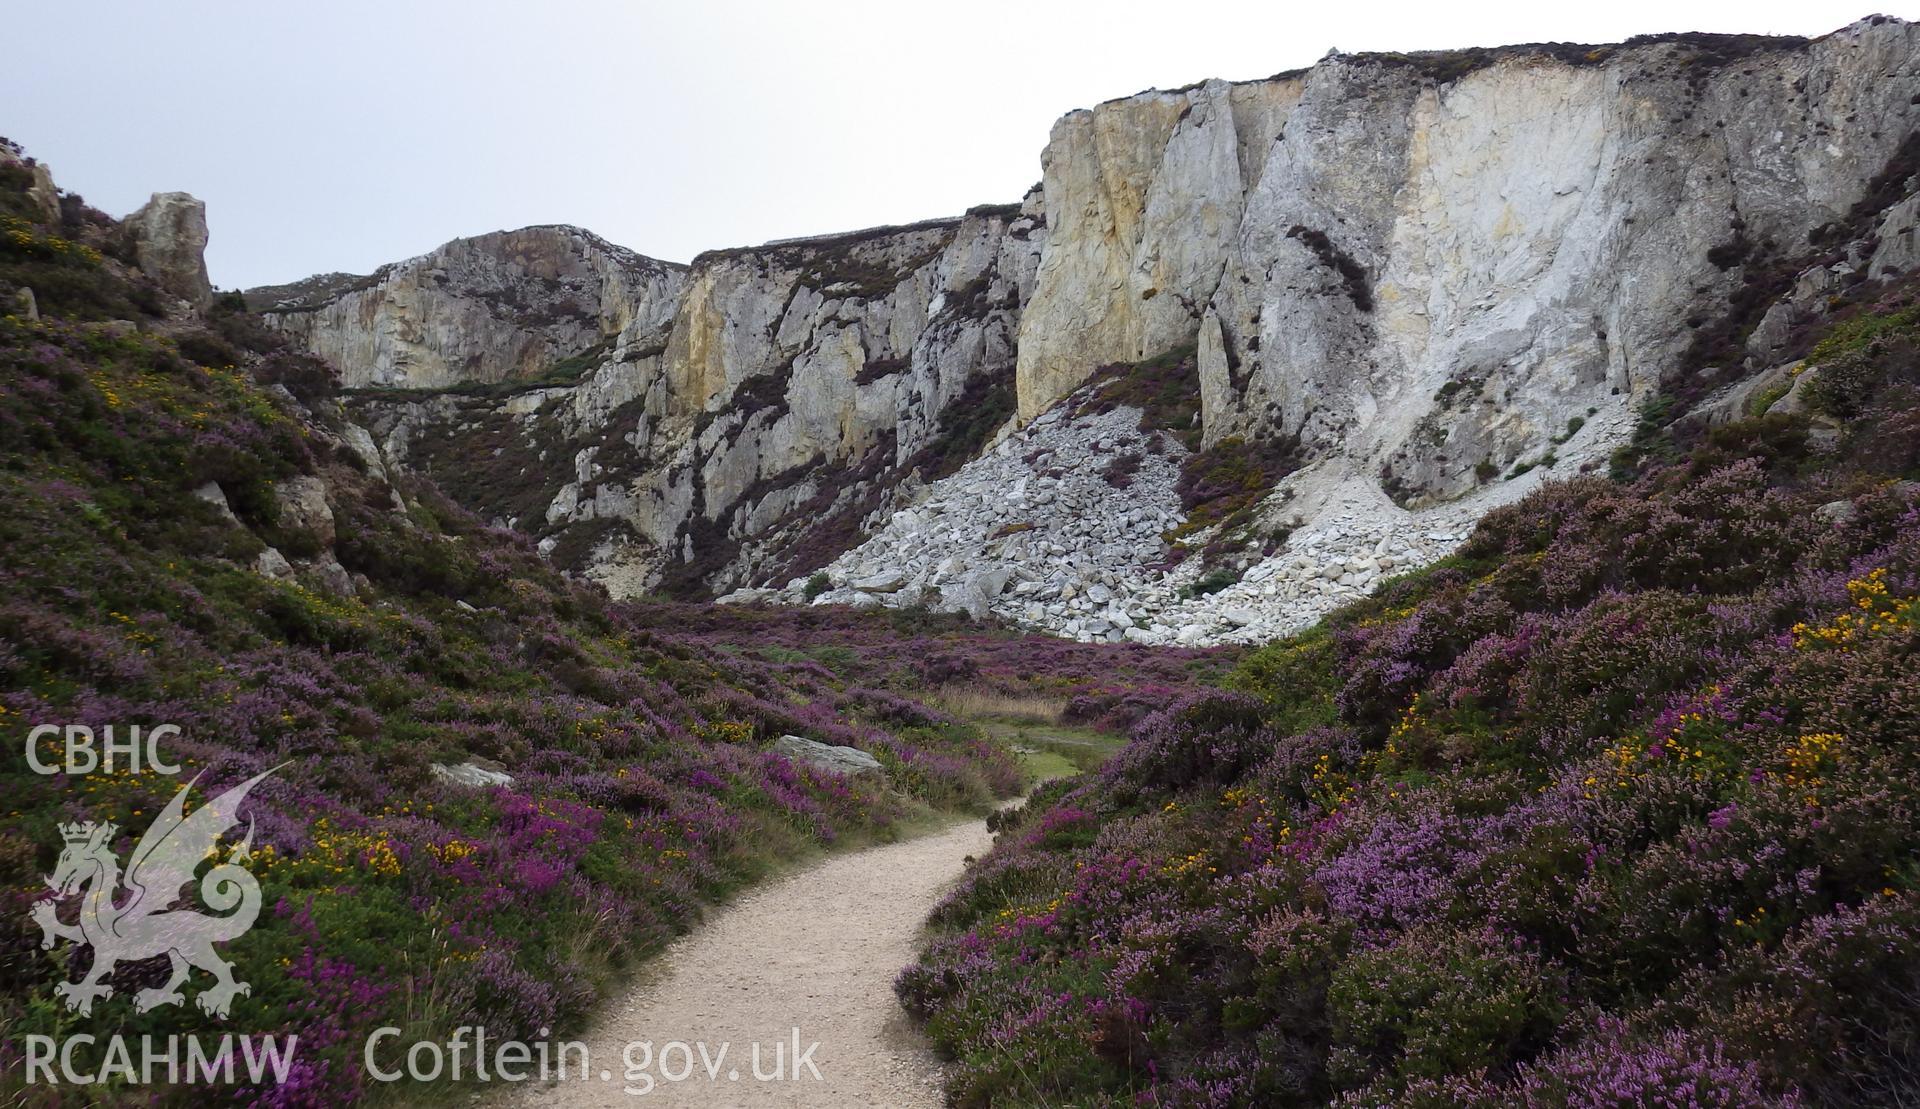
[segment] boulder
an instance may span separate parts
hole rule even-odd
[[[323,480],[312,474],[301,474],[283,481],[275,486],[274,492],[282,523],[304,530],[312,534],[322,546],[332,546],[336,536],[336,520],[326,497],[327,487]]]
[[[237,526],[241,523],[232,510],[229,502],[218,482],[209,481],[193,490],[193,496],[213,506],[222,518]]]
[[[791,734],[782,736],[773,744],[773,750],[790,758],[833,773],[857,775],[880,770],[882,765],[871,755],[854,747],[831,745]]]
[[[906,586],[907,576],[898,568],[880,569],[862,577],[856,577],[851,583],[852,588],[867,593],[895,593]]]
[[[138,267],[164,289],[202,310],[212,305],[213,295],[205,264],[204,251],[209,238],[203,202],[184,192],[154,193],[148,203],[128,217],[126,224],[133,236]]]
[[[975,619],[983,619],[990,611],[990,600],[970,578],[966,581],[943,584],[939,589],[936,607],[942,611],[963,613]]]
[[[489,760],[476,759],[456,764],[432,764],[430,770],[434,778],[453,785],[477,789],[511,785],[514,780],[500,765]]]
[[[1851,500],[1836,500],[1819,506],[1813,513],[1817,518],[1836,524],[1841,524],[1851,521],[1858,513]]]
[[[284,579],[292,577],[294,572],[291,564],[278,549],[268,546],[257,555],[254,567],[255,571],[263,576],[276,579]]]

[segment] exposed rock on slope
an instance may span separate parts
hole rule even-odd
[[[340,368],[344,385],[436,389],[464,383],[493,383],[536,375],[560,361],[607,344],[659,343],[678,303],[685,267],[649,259],[572,227],[532,227],[459,240],[336,290],[314,302],[286,297],[268,319]],[[272,298],[256,289],[255,301]]]
[[[203,255],[209,236],[204,202],[184,192],[154,193],[149,201],[125,220],[139,267],[164,289],[190,303],[195,309],[206,309],[214,297]],[[47,188],[51,194],[51,178],[47,178]]]
[[[1689,36],[1610,48],[1545,48],[1441,55],[1332,57],[1303,73],[1239,85],[1213,81],[1182,92],[1149,92],[1063,117],[1043,155],[1050,243],[1022,328],[1019,361],[1021,415],[1031,418],[1105,362],[1137,359],[1195,337],[1201,342],[1207,440],[1249,431],[1300,435],[1309,452],[1342,453],[1404,503],[1444,499],[1473,488],[1483,462],[1502,469],[1535,454],[1589,407],[1620,408],[1683,366],[1698,327],[1769,263],[1808,252],[1818,229],[1844,217],[1920,120],[1920,32],[1898,21],[1872,19],[1816,41]]]
[[[1424,537],[1511,495],[1530,468],[1594,466],[1630,436],[1639,402],[1679,375],[1695,397],[1793,357],[1795,340],[1851,282],[1915,265],[1912,176],[1920,167],[1920,30],[1877,16],[1815,41],[1680,34],[1603,47],[1557,45],[1410,55],[1331,56],[1308,71],[1144,93],[1064,116],[1043,153],[1044,183],[1019,206],[976,210],[966,218],[706,254],[685,269],[645,261],[570,229],[535,229],[465,240],[361,282],[320,279],[280,292],[282,326],[340,365],[348,383],[458,391],[356,400],[391,458],[419,466],[490,517],[540,534],[558,561],[596,573],[617,591],[781,585],[859,544],[925,481],[952,472],[997,430],[1009,394],[1029,422],[1110,362],[1133,362],[1191,344],[1198,350],[1201,445],[1282,443],[1303,466],[1253,518],[1309,537],[1362,518]],[[1419,561],[1446,544],[1420,539],[1401,553]]]
[[[1180,504],[1174,490],[1182,448],[1163,436],[1142,437],[1137,411],[1124,408],[1079,420],[1054,409],[951,477],[931,485],[911,509],[896,510],[876,536],[826,567],[830,590],[814,597],[815,603],[922,604],[984,616],[990,612],[1064,634],[1119,640],[1133,622],[1122,609],[1167,553],[1160,537],[1180,521]],[[1121,458],[1133,459],[1125,485],[1103,481],[1103,473]],[[778,599],[803,600],[806,582],[795,580]],[[733,596],[736,600],[757,599],[756,593]]]
[[[721,601],[919,606],[983,616],[1087,642],[1201,645],[1263,642],[1305,628],[1331,609],[1369,593],[1381,581],[1444,556],[1467,538],[1480,514],[1536,490],[1544,480],[1601,460],[1627,429],[1598,416],[1589,434],[1562,442],[1556,467],[1516,474],[1445,505],[1409,510],[1396,504],[1345,458],[1334,456],[1281,478],[1267,504],[1243,529],[1263,536],[1284,529],[1286,541],[1211,564],[1198,557],[1181,560],[1168,540],[1186,519],[1175,485],[1187,453],[1165,433],[1141,434],[1138,410],[1126,406],[1095,413],[1081,391],[952,476],[919,490],[911,506],[897,511],[870,539],[825,567],[826,589],[809,596],[809,581],[795,578],[782,588],[737,591]],[[1125,484],[1102,479],[1125,459]],[[1221,532],[1218,525],[1199,533],[1195,546]]]
[[[501,387],[401,394],[363,391],[351,401],[391,459],[419,467],[475,508],[504,524],[535,532],[563,565],[589,569],[618,593],[722,586],[823,562],[856,541],[866,518],[885,507],[892,487],[949,456],[957,466],[992,426],[954,427],[953,403],[965,396],[974,415],[998,388],[1009,416],[1018,306],[1030,291],[1042,239],[1036,219],[1009,207],[978,210],[961,219],[708,253],[687,269],[666,269],[638,306],[607,293],[600,332],[550,317],[521,326],[502,320],[501,303],[523,303],[546,284],[524,262],[500,256],[501,235],[464,241],[406,265],[371,288],[336,293],[317,308],[273,316],[348,371],[349,383],[479,381]],[[443,256],[462,259],[496,279],[450,304],[432,276]],[[528,380],[528,374],[557,375],[536,354],[542,344],[573,359],[577,381]],[[492,346],[474,337],[503,330],[519,343],[506,361],[487,363]]]

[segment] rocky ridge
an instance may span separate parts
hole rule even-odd
[[[390,463],[416,467],[499,524],[534,532],[554,557],[626,596],[662,587],[691,592],[779,571],[814,547],[821,562],[854,541],[896,485],[962,460],[1009,413],[1018,306],[1029,292],[1045,229],[1018,207],[977,210],[960,219],[708,253],[688,267],[652,269],[571,228],[544,228],[459,242],[387,273],[375,283],[298,291],[298,306],[268,316],[329,360],[363,367],[345,375],[348,402]],[[607,291],[593,312],[532,327],[500,306],[527,304],[554,284],[541,268],[553,258],[579,262],[572,272],[642,276],[647,295],[635,303]],[[450,387],[439,387],[459,366],[482,367]],[[955,432],[951,410],[964,398],[968,426]],[[470,262],[492,285],[459,271]]]
[[[1597,47],[1552,44],[1434,54],[1330,56],[1308,71],[1147,92],[1063,116],[1042,155],[1043,183],[1021,202],[948,220],[705,254],[685,268],[537,241],[586,233],[543,228],[466,240],[362,283],[317,279],[276,305],[284,327],[364,389],[349,399],[388,461],[421,468],[495,521],[535,533],[557,562],[595,575],[619,593],[767,588],[756,596],[803,597],[812,570],[825,565],[834,600],[921,598],[1090,638],[1254,639],[1295,626],[1384,573],[1438,556],[1478,513],[1529,488],[1538,472],[1595,467],[1631,436],[1642,402],[1678,380],[1699,396],[1791,359],[1793,344],[1853,282],[1913,265],[1920,31],[1876,16],[1815,40],[1674,34]],[[1127,493],[1083,497],[1078,512],[1020,520],[990,502],[993,482],[1043,479],[996,454],[941,480],[1019,427],[1016,455],[1041,447],[1097,465],[1103,436],[1078,415],[1037,423],[1099,367],[1189,345],[1197,349],[1201,447],[1243,439],[1292,443],[1302,464],[1255,513],[1260,528],[1292,531],[1285,548],[1203,569],[1154,548],[1115,553],[1145,520],[1183,525],[1153,472]],[[968,583],[994,567],[1065,555],[1129,605],[1130,629],[1084,596],[1046,595],[1059,567],[1028,564],[985,600]],[[551,312],[542,267],[561,254],[608,279],[573,312]],[[898,590],[855,589],[855,579],[898,578]],[[1056,538],[1011,543],[1020,522]]]
[[[289,287],[252,290],[249,301],[266,307],[268,321],[340,369],[343,386],[436,389],[470,383],[489,384],[537,375],[557,363],[602,348],[660,345],[684,287],[685,267],[646,258],[575,227],[529,227],[459,240],[365,278],[331,275]]]

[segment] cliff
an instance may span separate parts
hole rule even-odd
[[[530,376],[606,342],[636,343],[659,338],[674,312],[684,284],[684,267],[649,259],[572,227],[534,227],[458,240],[362,279],[337,274],[311,288],[255,289],[248,296],[280,328],[338,367],[347,387],[381,386],[432,389],[467,383],[493,383]]]
[[[1352,524],[1368,548],[1311,557],[1430,559],[1488,507],[1524,493],[1531,470],[1594,468],[1631,437],[1643,402],[1680,378],[1701,395],[1779,363],[1839,290],[1912,264],[1911,176],[1920,165],[1920,32],[1877,16],[1818,39],[1661,35],[1612,46],[1535,45],[1435,54],[1339,56],[1271,79],[1144,92],[1062,117],[1042,154],[1043,183],[1018,206],[979,209],[960,219],[708,253],[684,268],[642,258],[571,229],[536,228],[460,241],[366,279],[327,278],[254,295],[288,333],[339,366],[349,387],[413,390],[355,399],[392,459],[419,466],[498,521],[536,533],[563,564],[590,569],[619,591],[778,585],[834,560],[1014,425],[1029,425],[1105,367],[1192,348],[1200,452],[1263,451],[1290,464],[1258,471],[1272,497],[1224,520],[1184,521],[1215,552],[1222,530],[1312,536]],[[1150,540],[1131,562],[1134,584],[1173,599],[1161,543]],[[1301,603],[1324,611],[1318,586]],[[979,542],[952,552],[977,562]]]
[[[463,240],[367,279],[328,278],[297,288],[251,292],[277,326],[341,368],[350,403],[391,460],[420,469],[495,522],[533,532],[557,559],[629,594],[661,587],[694,592],[780,571],[812,569],[854,542],[897,484],[971,450],[948,451],[953,402],[1005,397],[995,424],[1009,417],[1018,306],[1029,296],[1043,238],[1039,221],[1013,206],[979,210],[959,219],[707,253],[686,268],[653,262],[570,228],[536,228]],[[994,425],[974,421],[958,432],[974,446]]]
[[[1131,361],[1197,339],[1208,442],[1233,434],[1300,436],[1310,453],[1340,453],[1410,503],[1455,497],[1481,483],[1475,472],[1538,456],[1574,416],[1628,405],[1674,373],[1706,371],[1685,358],[1701,327],[1768,266],[1815,251],[1818,232],[1844,218],[1915,128],[1920,39],[1907,23],[1871,19],[1815,41],[1675,35],[1610,47],[1524,47],[1441,55],[1330,57],[1302,74],[1136,95],[1062,118],[1042,158],[1051,239],[1019,337],[1020,414],[1031,419],[1106,362]]]

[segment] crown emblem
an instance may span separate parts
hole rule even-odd
[[[90,842],[97,832],[102,833],[102,839],[110,837],[115,829],[112,824],[100,825],[90,821],[70,824],[59,824],[58,828],[63,840],[70,844],[84,844]]]

